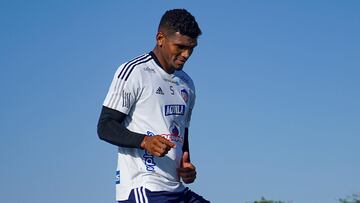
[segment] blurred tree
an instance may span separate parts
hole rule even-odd
[[[267,200],[263,197],[262,196],[261,200],[257,201],[254,201],[254,203],[286,203],[282,201],[277,201]]]
[[[340,197],[339,201],[342,203],[360,203],[360,194],[354,194],[350,197],[345,199],[341,199]]]

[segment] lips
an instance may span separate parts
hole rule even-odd
[[[186,61],[187,60],[177,59],[177,61],[178,61],[182,64],[184,64]]]

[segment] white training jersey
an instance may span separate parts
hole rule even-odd
[[[118,164],[116,174],[116,201],[127,200],[132,189],[141,187],[141,186],[152,191],[179,191],[185,188],[180,181],[177,170],[180,166],[185,128],[189,127],[189,123],[193,106],[195,101],[195,90],[194,85],[190,77],[184,71],[176,71],[172,74],[169,74],[162,69],[154,54],[150,52],[121,65],[116,72],[103,105],[109,108],[117,110],[127,115],[124,122],[125,127],[131,131],[151,136],[156,135],[161,135],[177,145],[172,149],[163,157],[156,157],[141,149],[118,147]]]

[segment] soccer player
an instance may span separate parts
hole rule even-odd
[[[188,59],[197,45],[197,39],[201,31],[194,17],[186,9],[174,9],[166,12],[161,19],[156,37],[156,46],[151,52],[137,57],[121,65],[116,72],[103,105],[98,125],[98,135],[102,140],[118,146],[118,164],[116,174],[116,201],[121,202],[152,203],[173,202],[209,202],[183,185],[194,182],[196,175],[196,168],[190,161],[188,137],[190,119],[195,100],[195,89],[192,80],[182,69]]]

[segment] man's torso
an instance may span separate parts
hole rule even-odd
[[[140,149],[119,147],[118,151],[117,184],[117,200],[123,200],[127,198],[131,189],[142,186],[152,191],[178,191],[185,188],[180,181],[176,170],[180,165],[185,128],[188,127],[191,114],[191,110],[194,104],[195,96],[195,90],[191,78],[182,71],[177,71],[173,74],[168,74],[159,66],[151,55],[144,55],[144,56],[128,62],[120,66],[115,75],[104,105],[110,108],[116,109],[129,115],[125,118],[124,126],[131,131],[151,136],[154,135],[161,135],[177,145],[176,147],[170,150],[166,156],[162,157],[156,157]]]

